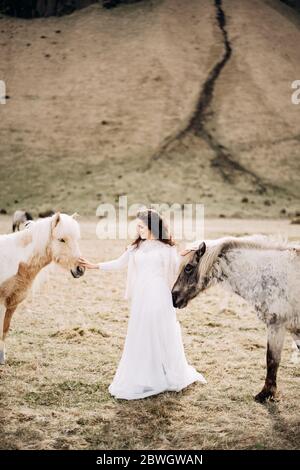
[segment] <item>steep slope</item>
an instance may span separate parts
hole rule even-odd
[[[155,0],[106,11],[94,5],[66,17],[41,19],[30,21],[2,18],[0,22],[0,78],[6,81],[9,98],[6,105],[0,107],[0,175],[2,183],[0,190],[0,205],[11,211],[20,205],[37,211],[50,206],[92,214],[101,201],[116,201],[119,194],[129,194],[129,202],[203,202],[209,215],[267,215],[276,216],[284,208],[294,212],[299,202],[299,107],[291,104],[291,82],[300,77],[300,52],[295,46],[299,37],[299,19],[291,9],[277,1],[239,1]]]

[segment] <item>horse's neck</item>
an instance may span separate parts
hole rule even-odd
[[[245,266],[247,263],[247,257],[243,250],[232,250],[225,253],[215,266],[214,269],[214,276],[217,281],[222,283],[231,290],[237,294],[247,299],[251,289],[245,288],[245,284],[249,284],[249,287],[251,283],[251,279],[247,279],[247,272],[245,272]]]
[[[25,260],[23,256],[19,263],[19,270],[21,269],[26,270],[27,276],[33,279],[44,267],[51,263],[52,259],[52,254],[49,242],[49,239],[44,239],[42,243],[38,246],[36,244],[32,233],[29,231],[23,230],[19,237],[19,244],[22,245],[26,253]]]
[[[43,255],[39,254],[35,254],[29,259],[27,263],[21,263],[19,266],[19,272],[22,268],[27,271],[27,276],[31,278],[33,280],[42,269],[51,263],[52,259],[51,255],[50,250],[46,250],[44,254]]]
[[[49,243],[42,248],[41,245],[38,250],[34,245],[27,232],[26,236],[10,237],[9,236],[10,242],[7,247],[6,257],[2,252],[0,259],[2,262],[0,274],[0,298],[6,295],[8,290],[10,293],[11,288],[15,289],[16,282],[20,291],[24,291],[30,287],[38,273],[52,261],[52,255]]]

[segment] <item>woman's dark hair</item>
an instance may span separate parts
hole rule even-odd
[[[168,228],[161,215],[156,210],[152,209],[144,209],[137,212],[137,218],[141,220],[148,228],[151,232],[154,238],[168,245],[172,246],[176,245],[172,237],[169,233]],[[143,240],[139,235],[133,242],[132,245],[138,247]]]

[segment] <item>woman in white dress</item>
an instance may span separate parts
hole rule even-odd
[[[116,398],[130,400],[143,398],[166,391],[179,391],[196,381],[207,383],[203,376],[187,363],[182,342],[180,326],[172,302],[171,289],[176,279],[176,275],[179,262],[179,256],[165,224],[158,212],[150,209],[141,211],[137,214],[137,238],[117,260],[95,264],[81,258],[81,264],[88,269],[97,269],[110,271],[122,269],[128,266],[126,297],[131,299],[131,310],[123,353],[114,378],[109,388],[109,392]]]

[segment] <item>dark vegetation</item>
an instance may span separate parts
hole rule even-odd
[[[0,12],[12,16],[24,18],[34,18],[54,16],[60,16],[72,13],[76,10],[84,8],[94,3],[97,3],[104,8],[108,9],[116,7],[121,4],[135,3],[141,0],[0,0]]]

